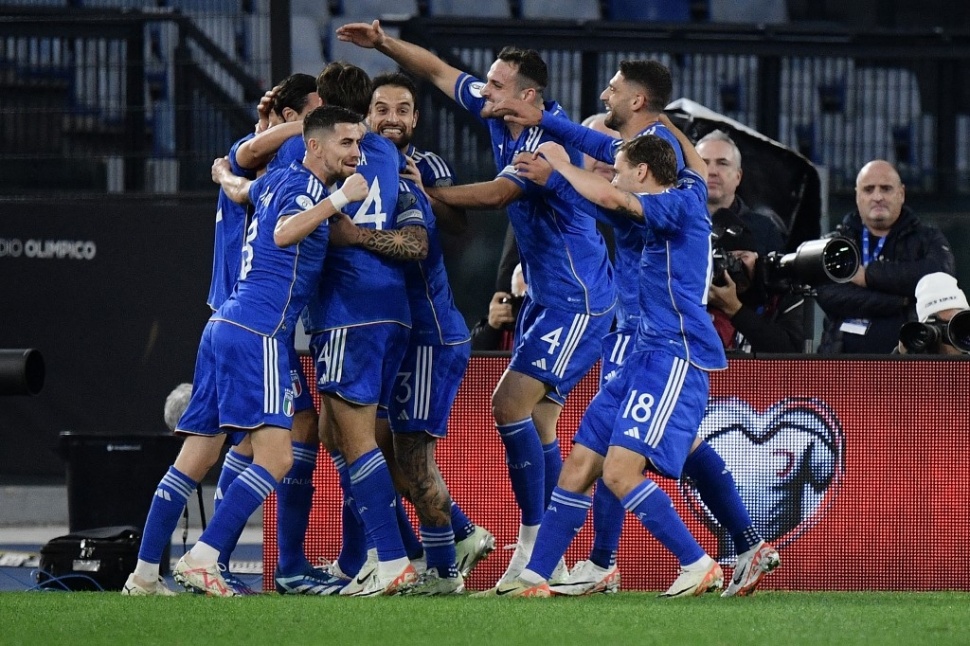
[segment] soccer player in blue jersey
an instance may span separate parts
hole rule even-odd
[[[559,484],[544,518],[534,556],[518,580],[499,588],[498,593],[513,596],[550,596],[548,581],[553,566],[582,524],[591,503],[589,489],[601,474],[609,489],[681,563],[681,573],[662,597],[695,596],[723,585],[722,569],[698,545],[672,507],[669,497],[643,472],[648,471],[669,478],[679,478],[694,443],[708,396],[708,371],[726,368],[726,360],[704,305],[711,274],[711,223],[706,211],[706,186],[703,179],[704,162],[679,130],[675,133],[683,143],[689,167],[677,173],[673,148],[658,136],[646,135],[620,145],[612,185],[601,178],[571,166],[563,152],[548,145],[541,150],[551,164],[580,194],[601,206],[644,222],[644,249],[641,257],[639,299],[641,319],[633,352],[594,399],[585,414]],[[523,174],[536,178],[527,160],[522,160]],[[702,266],[695,262],[698,257],[708,259]]]
[[[458,235],[465,230],[467,222],[464,210],[438,202],[432,205],[432,215],[428,217],[429,255],[421,262],[422,272],[413,263],[408,266],[406,276],[413,320],[408,353],[404,361],[414,363],[416,354],[425,353],[427,362],[434,354],[457,355],[467,346],[467,328],[455,307],[445,271],[438,230]],[[418,120],[416,87],[410,77],[399,72],[375,76],[367,122],[371,130],[391,140],[402,154],[409,158],[418,172],[412,179],[424,186],[440,187],[454,185],[454,172],[447,162],[434,152],[418,150],[410,143]],[[436,400],[430,405],[431,419],[411,419],[410,426],[428,432],[410,436],[418,439],[408,444],[409,449],[444,436],[450,411],[467,362],[456,361],[444,356],[433,363],[423,382],[425,394],[432,393]],[[490,532],[470,521],[453,500],[450,511],[459,573],[465,578],[477,563],[494,550],[495,541]],[[430,573],[413,592],[448,589],[450,583]],[[402,196],[408,206],[413,199],[422,209],[428,196],[422,191],[414,197],[406,182],[402,187]],[[436,468],[422,469],[417,476],[421,481],[434,483],[435,487],[445,486],[435,475]],[[428,486],[415,483],[411,475],[410,491],[428,492]],[[401,412],[389,415],[392,429],[396,429]],[[399,454],[399,460],[410,466],[417,463]],[[435,342],[422,345],[415,340],[434,338]],[[398,390],[403,392],[401,381],[403,370],[399,377]],[[395,434],[395,445],[403,441]],[[390,401],[394,408],[399,395]],[[441,500],[442,493],[436,493],[434,499]],[[435,464],[431,462],[421,464],[427,468]]]
[[[638,136],[654,134],[671,143],[677,158],[677,171],[684,168],[683,150],[694,147],[663,117],[663,108],[670,100],[672,85],[669,70],[659,62],[650,60],[624,60],[600,96],[607,110],[604,126],[616,129],[621,137],[613,137],[538,110],[526,101],[508,99],[497,105],[495,111],[508,120],[526,126],[540,124],[594,158],[613,164],[620,146]],[[733,538],[739,558],[725,596],[751,594],[762,576],[780,565],[779,553],[758,534],[738,493],[733,477],[722,459],[708,443],[698,437],[684,466],[684,474],[695,482],[700,496]],[[639,309],[629,295],[636,294],[637,268],[643,245],[642,222],[600,209],[597,217],[614,227],[616,247],[614,263],[619,296],[616,330],[605,339],[602,369],[604,383],[617,372],[639,322]],[[589,560],[581,561],[563,584],[552,584],[552,590],[559,594],[586,594],[619,586],[615,560],[624,516],[622,507],[606,486],[595,489],[593,507],[595,538]],[[553,184],[554,190],[563,190],[561,177]]]
[[[178,458],[158,485],[147,520],[136,568],[128,580],[122,594],[153,595],[170,593],[158,580],[158,561],[190,493],[219,456],[225,432],[248,432],[254,451],[253,461],[232,484],[199,541],[177,564],[174,574],[177,581],[190,590],[216,596],[236,596],[235,591],[226,585],[217,563],[220,552],[293,465],[290,437],[294,399],[288,353],[279,347],[291,340],[291,330],[320,277],[328,241],[328,226],[320,226],[342,206],[367,194],[366,181],[355,174],[362,131],[361,116],[337,107],[323,107],[308,115],[304,124],[307,153],[303,161],[277,173],[260,184],[256,213],[247,231],[239,280],[232,294],[212,316],[203,333],[190,402],[175,431],[186,437]],[[348,177],[342,188],[329,195],[327,186]]]
[[[285,347],[290,354],[291,376],[296,397],[294,404],[295,412],[291,434],[295,466],[282,480],[277,492],[279,559],[275,575],[277,592],[288,594],[331,594],[340,588],[327,572],[312,566],[306,558],[303,547],[313,494],[312,475],[315,468],[318,448],[318,420],[306,379],[299,363],[294,345],[291,341]],[[293,147],[293,154],[286,164],[302,160],[305,150],[301,131],[303,117],[320,104],[315,77],[304,74],[293,74],[267,93],[260,105],[268,104],[270,127],[237,148],[237,161],[240,166],[266,164],[281,144],[292,138],[300,141],[299,152]],[[245,438],[227,453],[216,490],[216,505],[221,500],[222,494],[252,461],[252,448]],[[260,194],[259,188],[252,188],[248,179],[228,172],[225,163],[220,168],[218,160],[213,167],[213,179],[226,181],[226,188],[221,192],[231,194],[231,199],[250,204],[249,193]],[[224,553],[220,555],[220,562],[226,569],[225,579],[236,591],[244,594],[248,591],[241,581],[228,571],[228,561],[236,541],[231,541]],[[235,254],[237,270],[242,251],[242,237],[230,252]]]
[[[493,118],[494,104],[509,96],[518,96],[559,114],[562,107],[542,99],[548,71],[537,51],[505,48],[494,62],[484,82],[454,68],[421,47],[387,36],[376,22],[347,24],[336,31],[340,39],[384,52],[408,71],[430,81],[488,127],[499,176],[491,182],[427,190],[432,197],[461,208],[507,208],[516,235],[528,288],[517,328],[512,361],[493,394],[493,415],[505,448],[511,484],[521,515],[517,547],[502,580],[512,580],[528,560],[542,514],[563,462],[554,430],[566,395],[596,361],[601,338],[609,331],[615,297],[606,248],[591,216],[558,195],[518,177],[511,162],[519,151],[534,151],[549,136],[540,128],[525,128]]]

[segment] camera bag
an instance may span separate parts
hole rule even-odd
[[[40,568],[36,576],[40,587],[59,590],[83,591],[88,590],[122,590],[129,574],[135,569],[142,531],[132,526],[112,526],[79,531],[52,539],[40,549]]]

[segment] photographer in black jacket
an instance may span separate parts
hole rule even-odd
[[[773,292],[766,284],[764,262],[757,252],[758,242],[752,233],[737,216],[726,209],[718,209],[712,216],[713,228],[716,238],[715,245],[725,256],[724,267],[719,274],[717,264],[708,296],[708,309],[726,351],[774,353],[799,353],[804,351],[805,339],[804,310],[805,297],[789,289],[783,292]]]
[[[937,272],[924,276],[917,285],[915,292],[918,322],[908,322],[900,328],[899,341],[897,352],[903,354],[949,354],[956,355],[970,353],[970,305],[965,294],[958,286],[955,278],[947,273]]]

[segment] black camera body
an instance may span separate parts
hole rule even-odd
[[[725,271],[736,284],[746,280],[745,269],[740,259],[734,256],[731,252],[724,249],[723,247],[715,246],[712,251],[712,265],[713,269],[712,278],[712,284],[720,287],[726,286],[727,282],[724,277]]]
[[[924,323],[913,321],[901,325],[899,337],[900,342],[910,354],[930,354],[938,352],[941,342],[950,345],[964,353],[970,352],[970,310],[963,310],[955,315],[948,321],[928,321]]]

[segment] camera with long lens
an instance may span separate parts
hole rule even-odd
[[[733,255],[729,249],[736,248],[736,242],[740,240],[743,234],[743,226],[730,224],[724,227],[715,225],[712,236],[712,285],[722,287],[728,284],[724,276],[725,271],[734,283],[747,282],[747,276],[741,260]]]
[[[799,245],[795,252],[786,254],[771,252],[765,257],[765,282],[769,291],[781,292],[791,290],[808,292],[815,286],[828,283],[844,283],[850,281],[859,268],[860,258],[856,245],[850,240],[843,238],[829,238],[806,241]]]
[[[938,353],[941,343],[949,345],[964,353],[970,352],[970,310],[963,310],[951,318],[949,322],[943,321],[928,321],[924,323],[912,321],[901,325],[899,337],[900,342],[910,354]]]

